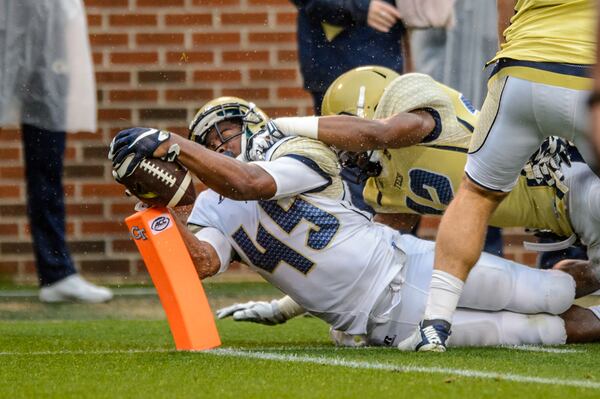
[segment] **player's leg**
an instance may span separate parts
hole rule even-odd
[[[367,328],[367,339],[368,345],[377,346],[395,346],[410,336],[416,329],[424,311],[428,293],[433,265],[434,243],[430,241],[419,239],[414,236],[406,234],[396,243],[408,255],[401,273],[403,281],[400,290],[401,298],[399,302],[394,304],[394,294],[390,292],[384,292],[371,311]]]
[[[458,331],[455,318],[452,336],[458,336],[470,345],[492,345],[516,343],[565,343],[559,339],[564,329],[564,323],[548,313],[559,314],[565,312],[572,304],[575,294],[575,282],[588,285],[588,289],[595,289],[598,285],[586,284],[586,276],[592,278],[588,273],[582,272],[581,265],[572,265],[571,275],[557,270],[541,270],[532,268],[488,254],[484,253],[472,271],[468,278],[459,303],[459,310],[469,315],[479,315],[475,320],[458,318]],[[368,329],[368,345],[394,346],[409,338],[422,318],[429,290],[435,246],[433,242],[419,239],[409,235],[403,235],[397,244],[408,255],[402,274],[404,281],[401,290],[402,297],[398,305],[391,308],[387,303],[378,304],[380,308],[386,311],[386,317],[378,317],[377,308],[373,312]],[[520,323],[533,323],[536,329],[526,332],[520,332]],[[537,313],[546,312],[543,317],[535,315],[530,318],[525,314],[516,312]],[[513,322],[517,323],[517,330],[513,331],[509,325]],[[501,339],[503,330],[507,330],[508,338]],[[551,339],[544,336],[548,331],[552,332]],[[509,308],[514,312],[504,311]]]
[[[581,90],[539,83],[531,83],[533,92],[533,106],[535,110],[540,131],[546,136],[561,136],[573,141],[576,145],[578,150],[587,164],[593,167],[595,160],[589,144],[588,132],[590,123],[587,102],[589,95],[589,90]]]
[[[483,246],[485,231],[491,214],[514,185],[524,164],[539,145],[541,141],[532,107],[531,88],[528,82],[512,78],[503,78],[490,82],[489,89],[473,139],[465,171],[468,177],[464,179],[457,194],[444,214],[438,231],[434,272],[424,319],[419,330],[406,342],[400,344],[399,348],[408,350],[445,351],[444,342],[449,333],[452,316],[462,292],[463,282],[479,257]]]
[[[448,345],[454,347],[516,345],[555,345],[567,343],[568,333],[565,320],[560,316],[542,313],[529,315],[506,311],[492,312],[469,310],[458,308],[454,316],[452,334],[448,341]]]
[[[596,308],[587,309],[575,305],[559,316],[542,313],[531,315],[516,313],[507,311],[493,312],[478,311],[459,308],[455,314],[453,326],[453,333],[448,342],[449,346],[465,346],[530,345],[555,345],[567,343],[573,343],[596,342],[600,341],[600,309]]]
[[[400,350],[445,351],[445,341],[449,334],[452,316],[460,298],[467,275],[479,257],[482,251],[489,218],[498,205],[503,194],[488,193],[465,178],[456,196],[450,204],[443,217],[438,231],[435,260],[436,267],[432,274],[428,300],[423,320],[414,334],[398,346]]]
[[[464,308],[492,311],[507,310],[524,313],[537,313],[542,312],[560,314],[570,307],[574,298],[583,296],[600,289],[600,282],[589,262],[573,260],[564,261],[557,265],[557,270],[544,270],[536,269],[487,253],[483,253],[466,280],[458,306]],[[431,277],[435,243],[404,234],[398,244],[407,255],[405,266],[405,286],[418,288],[419,292],[427,293]],[[403,292],[403,301],[414,301],[415,291],[411,294]],[[411,305],[413,309],[418,305]]]
[[[586,294],[600,288],[600,284],[596,278],[586,271],[585,265],[577,265],[571,268],[568,273],[557,270],[541,270],[528,267],[515,262],[484,253],[471,272],[465,284],[458,306],[464,308],[492,311],[507,310],[515,312],[532,314],[541,312],[559,314],[567,310],[572,304],[576,294],[576,281],[583,288],[582,293]]]

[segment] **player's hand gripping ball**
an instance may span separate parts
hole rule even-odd
[[[184,167],[176,161],[170,162],[156,158],[144,158],[135,166],[133,170],[129,171],[130,164],[134,161],[135,154],[129,154],[113,171],[113,176],[117,181],[125,186],[129,192],[148,205],[173,207],[194,204],[196,195],[191,173]]]
[[[139,127],[135,127],[120,131],[111,142],[108,157],[113,162],[113,169],[118,169],[130,155],[134,155],[128,163],[127,170],[122,173],[129,176],[143,159],[152,158],[155,152],[160,145],[170,139],[171,132],[151,128]],[[179,154],[180,149],[178,144],[172,144],[168,149],[166,154],[161,159],[174,162]]]

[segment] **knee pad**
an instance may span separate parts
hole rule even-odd
[[[482,310],[495,311],[506,309],[510,302],[514,292],[516,283],[514,273],[504,265],[499,265],[492,262],[481,262],[489,256],[484,254],[468,276],[458,304],[459,307]]]
[[[505,310],[521,313],[544,313],[559,314],[564,312],[572,305],[575,295],[575,280],[566,273],[556,270],[545,270],[535,269],[484,253],[467,280],[459,303],[460,307],[492,311]]]
[[[537,313],[549,313],[555,315],[563,313],[572,305],[575,298],[575,281],[572,276],[564,272],[557,270],[551,270],[529,269],[525,268],[525,270],[519,270],[514,296],[505,310],[510,310],[515,312],[532,314]]]

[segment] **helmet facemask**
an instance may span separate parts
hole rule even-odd
[[[371,151],[358,152],[346,151],[336,151],[339,160],[341,165],[346,171],[346,175],[354,179],[353,183],[360,184],[364,183],[368,179],[372,177],[376,177],[380,175],[382,171],[381,163],[373,156],[375,151],[371,150]]]
[[[240,151],[240,155],[245,153],[248,138],[257,132],[266,124],[267,120],[266,115],[252,103],[239,99],[241,101],[235,101],[219,103],[212,106],[210,102],[200,110],[190,125],[189,130],[190,130],[189,139],[198,143],[206,147],[209,134],[214,129],[219,139],[220,143],[215,150],[216,151],[227,143],[241,136]],[[239,123],[240,127],[240,133],[225,137],[218,124],[225,121],[230,121]],[[222,99],[216,99],[211,102],[218,102]],[[234,155],[228,150],[228,155]]]

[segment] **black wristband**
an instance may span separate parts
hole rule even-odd
[[[594,90],[596,91],[592,91],[589,96],[587,102],[588,107],[590,107],[590,108],[600,103],[600,91]]]

